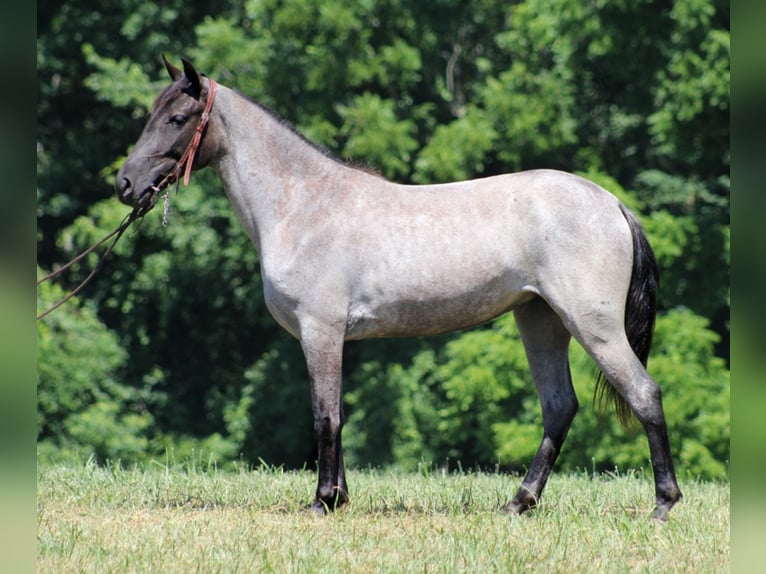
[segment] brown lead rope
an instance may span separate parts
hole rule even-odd
[[[81,291],[100,269],[104,261],[114,248],[120,238],[132,223],[141,218],[153,207],[153,203],[147,206],[134,208],[131,213],[126,216],[117,228],[92,246],[84,251],[64,265],[37,281],[38,286],[43,283],[58,276],[108,241],[114,237],[113,241],[109,245],[101,256],[97,264],[91,272],[67,296],[36,317],[37,321],[43,318],[65,303]]]

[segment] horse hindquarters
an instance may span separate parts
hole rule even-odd
[[[595,361],[609,386],[607,393],[614,401],[619,417],[624,418],[631,410],[642,424],[647,434],[655,482],[656,502],[653,517],[664,520],[672,506],[682,497],[675,475],[659,385],[649,375],[646,368],[656,312],[656,296],[658,281],[657,265],[647,240],[637,220],[623,205],[620,209],[629,229],[632,246],[632,264],[628,270],[618,265],[623,259],[615,250],[610,260],[614,265],[604,266],[600,279],[581,286],[575,305],[557,307],[566,327]],[[617,313],[622,308],[608,303],[616,297],[616,293],[626,293],[624,311]],[[624,289],[626,276],[630,276],[628,288]],[[597,395],[601,393],[597,383]]]
[[[631,279],[626,302],[624,330],[630,352],[625,349],[625,339],[619,339],[610,346],[595,341],[595,354],[601,356],[603,362],[598,362],[602,372],[622,400],[627,403],[644,427],[647,435],[655,481],[656,503],[653,515],[657,519],[666,520],[670,509],[682,496],[676,479],[659,385],[648,374],[646,366],[652,341],[656,311],[656,297],[659,279],[658,267],[650,245],[637,219],[621,204],[620,209],[630,229],[633,245],[633,255]],[[631,366],[609,375],[610,355],[628,355],[633,352]],[[615,396],[618,414],[621,400]]]

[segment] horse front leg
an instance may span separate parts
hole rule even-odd
[[[315,434],[318,450],[318,481],[315,499],[311,508],[316,513],[323,514],[340,506],[348,501],[348,489],[345,476],[341,442],[341,435],[344,419],[342,400],[342,361],[343,337],[312,336],[301,339],[310,377]]]

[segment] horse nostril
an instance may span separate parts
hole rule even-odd
[[[119,198],[122,200],[128,200],[132,195],[132,183],[130,179],[126,177],[118,177],[115,183],[115,189]]]

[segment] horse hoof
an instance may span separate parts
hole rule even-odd
[[[668,509],[664,507],[658,507],[655,507],[652,513],[652,519],[662,522],[668,522]]]
[[[308,510],[309,514],[314,515],[312,516],[322,517],[328,514],[330,510],[326,504],[319,500],[315,500]]]
[[[657,497],[655,507],[652,514],[653,519],[663,522],[667,522],[670,510],[682,499],[682,495],[680,491],[677,487],[669,492],[671,494],[664,494]]]
[[[349,499],[348,496],[339,497],[331,502],[333,503],[328,503],[320,499],[315,499],[310,508],[309,507],[309,512],[318,516],[324,516],[332,513],[343,505],[347,504]]]
[[[512,516],[517,516],[521,515],[528,510],[534,507],[534,505],[531,506],[525,503],[515,500],[513,500],[505,506],[503,510],[508,514]]]

